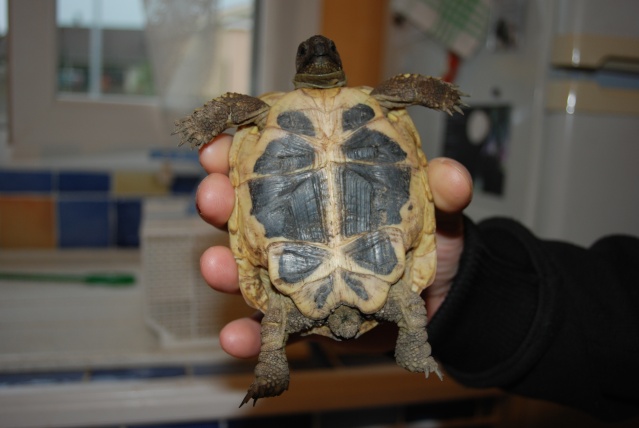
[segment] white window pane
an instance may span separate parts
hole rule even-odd
[[[154,95],[155,93],[145,34],[145,19],[142,0],[57,0],[57,17],[59,61],[58,68],[58,92],[86,93],[95,98],[105,94],[144,95]]]
[[[175,119],[191,111],[203,102],[228,90],[250,93],[251,58],[253,22],[253,0],[142,0],[138,2],[106,0],[77,0],[85,7],[63,14],[60,8],[66,0],[27,0],[21,0],[8,4],[12,31],[11,44],[12,59],[9,65],[12,76],[12,89],[11,145],[14,157],[57,156],[65,154],[100,153],[154,147],[175,147],[178,141],[171,133]],[[91,33],[92,11],[86,5],[101,4],[99,57],[96,83],[91,84],[91,49],[95,47],[95,39],[76,37],[65,41],[60,34],[60,26],[68,32],[79,30]],[[115,14],[106,9],[112,4],[121,11],[135,3],[142,12],[126,12],[126,19],[118,21]],[[147,59],[141,61],[140,48],[135,48],[133,39],[145,44]],[[111,34],[128,34],[123,41],[110,42]],[[59,53],[60,41],[66,43],[64,60]],[[66,91],[60,91],[60,83]]]
[[[253,20],[253,2],[241,1],[192,1],[187,8],[183,3],[169,0],[145,0],[146,24],[146,32],[158,94],[167,110],[182,114],[190,111],[204,102],[227,91],[248,92],[250,87],[250,78]]]
[[[290,90],[294,67],[294,54],[300,41],[318,32],[321,7],[321,0],[142,0],[142,7],[145,26],[144,32],[151,65],[155,96],[104,93],[95,98],[83,93],[59,93],[57,80],[59,63],[57,32],[58,11],[55,0],[17,0],[8,3],[8,17],[11,29],[7,51],[12,54],[8,66],[11,77],[10,98],[10,157],[16,159],[25,158],[90,154],[149,148],[176,147],[177,137],[171,135],[174,120],[186,114],[205,101],[226,91],[249,93],[255,87],[255,93],[277,90]],[[219,32],[211,39],[205,38],[197,19],[176,26],[175,21],[189,15],[202,18],[192,12],[194,4],[213,4],[215,25]],[[253,4],[259,5],[259,34],[255,39],[255,63],[251,57],[253,49]],[[89,12],[75,17],[79,25],[89,19]],[[62,24],[73,25],[74,14],[67,18],[60,17]],[[109,22],[112,29],[117,27],[104,11],[103,21]],[[151,19],[149,9],[165,11]],[[136,28],[129,20],[124,28]],[[197,55],[197,44],[205,55]],[[149,23],[156,23],[154,33]],[[93,0],[76,0],[83,4]],[[116,0],[102,0],[103,4]],[[0,146],[0,156],[5,148]],[[254,81],[251,85],[251,71]]]

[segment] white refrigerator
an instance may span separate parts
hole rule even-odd
[[[466,101],[471,107],[463,118],[450,118],[418,108],[411,108],[428,157],[444,155],[456,157],[468,164],[476,183],[474,199],[466,213],[475,220],[493,216],[507,216],[521,221],[542,237],[588,245],[603,235],[618,233],[639,235],[639,23],[639,2],[632,0],[492,0],[490,31],[482,47],[470,57],[462,59],[455,82],[470,96]],[[390,26],[387,74],[408,71],[440,76],[447,67],[447,50],[402,18]]]

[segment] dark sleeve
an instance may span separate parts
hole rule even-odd
[[[458,273],[449,294],[429,325],[430,340],[435,355],[453,378],[465,385],[479,387],[499,387],[514,393],[564,404],[584,410],[602,419],[615,420],[639,414],[639,267],[639,238],[614,236],[602,239],[587,249],[565,243],[538,239],[519,223],[505,219],[493,219],[475,225],[467,219],[465,225],[465,245]]]

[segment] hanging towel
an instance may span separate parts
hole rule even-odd
[[[442,43],[447,49],[465,59],[472,54],[484,43],[490,22],[490,16],[492,0],[392,0],[392,6],[393,10]]]

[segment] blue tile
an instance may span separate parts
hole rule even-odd
[[[74,172],[60,172],[58,176],[58,190],[62,192],[84,191],[107,192],[110,190],[110,175],[106,173]]]
[[[49,384],[61,383],[80,382],[84,379],[84,372],[80,371],[72,371],[70,372],[39,372],[17,373],[0,373],[0,387],[20,385]]]
[[[199,154],[197,150],[185,150],[182,148],[177,148],[175,149],[154,149],[150,150],[149,155],[151,159],[155,159],[180,161],[184,161],[189,162],[195,164],[199,164]]]
[[[192,365],[192,374],[195,376],[208,376],[224,374],[241,373],[252,373],[254,370],[256,362],[251,359],[249,360],[244,360],[222,364],[212,364]]]
[[[51,192],[53,188],[53,175],[51,172],[43,171],[24,171],[0,170],[0,192]]]
[[[105,198],[93,198],[73,199],[61,198],[58,202],[58,224],[59,246],[63,248],[82,247],[108,247],[111,243],[112,229],[110,220],[111,202]]]
[[[127,380],[142,379],[159,378],[183,376],[186,376],[186,368],[182,366],[168,366],[164,367],[153,367],[135,368],[113,369],[95,370],[91,372],[91,379],[95,381],[114,380]]]
[[[195,191],[202,179],[202,177],[195,175],[178,175],[175,176],[171,185],[171,192],[174,194],[189,194]]]
[[[142,203],[140,199],[116,200],[116,245],[120,247],[139,247],[140,243],[140,230],[142,207]]]

